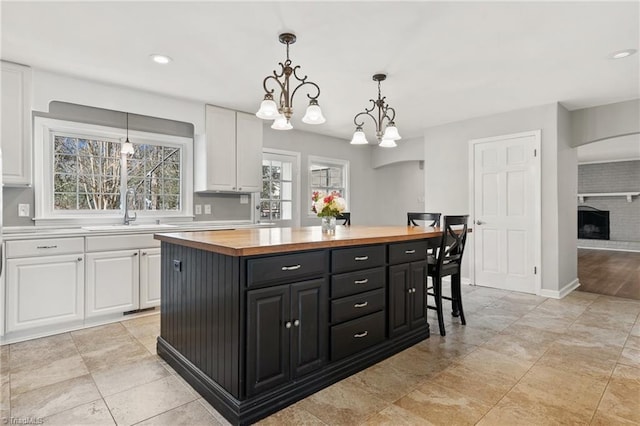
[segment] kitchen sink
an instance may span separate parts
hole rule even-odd
[[[120,224],[114,224],[112,225],[83,226],[82,229],[90,231],[134,231],[150,229],[153,230],[161,230],[165,228],[175,228],[177,225],[163,224],[132,224],[128,225]]]

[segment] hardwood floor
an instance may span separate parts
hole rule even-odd
[[[585,249],[578,249],[578,277],[581,285],[577,290],[640,300],[640,252],[631,252]]]

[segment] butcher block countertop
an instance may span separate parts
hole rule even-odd
[[[337,226],[334,234],[323,233],[320,225],[311,227],[287,228],[241,229],[214,231],[203,231],[160,233],[155,234],[155,238],[164,242],[232,256],[246,256],[283,253],[296,251],[384,243],[397,242],[441,237],[440,228],[404,226]]]

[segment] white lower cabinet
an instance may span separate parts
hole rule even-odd
[[[18,258],[6,260],[6,280],[7,292],[6,296],[7,332],[11,332],[69,322],[76,320],[84,320],[84,268],[83,253],[65,255]]]
[[[159,247],[140,250],[140,302],[139,307],[142,309],[160,306],[161,258],[161,251]]]
[[[138,309],[139,303],[139,250],[123,250],[106,252],[90,253],[86,254],[87,268],[86,293],[86,317],[94,317],[109,314],[125,312]]]

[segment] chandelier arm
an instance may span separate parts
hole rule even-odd
[[[364,115],[368,116],[373,120],[375,125],[376,125],[376,129],[378,127],[378,123],[376,119],[370,112],[372,110],[366,110],[364,111],[359,113],[354,116],[354,120],[353,120],[356,127],[361,127],[365,125],[364,121],[358,122],[357,120],[359,116]]]
[[[304,83],[308,77],[306,74],[303,78],[302,76],[302,78],[297,75],[297,70],[301,68],[302,67],[298,65],[293,68],[293,74],[296,79],[301,82]]]
[[[320,94],[320,89],[318,85],[316,83],[308,81],[304,81],[295,88],[291,94],[291,104],[293,104],[293,99],[298,89],[306,85],[310,85],[316,88],[317,93],[315,96],[311,96],[308,92],[307,96],[310,100],[314,100],[318,98]]]
[[[394,122],[395,120],[396,112],[395,114],[395,109],[389,106],[388,105],[385,109],[385,117],[387,118],[388,122]],[[390,117],[389,115],[389,111],[391,111],[392,115]]]
[[[283,91],[284,93],[285,87],[275,75],[273,76],[268,76],[264,79],[263,83],[263,87],[266,93],[273,94],[275,89],[268,89],[267,87],[267,83],[269,80],[273,80],[278,83],[279,86],[281,90],[281,94]]]

